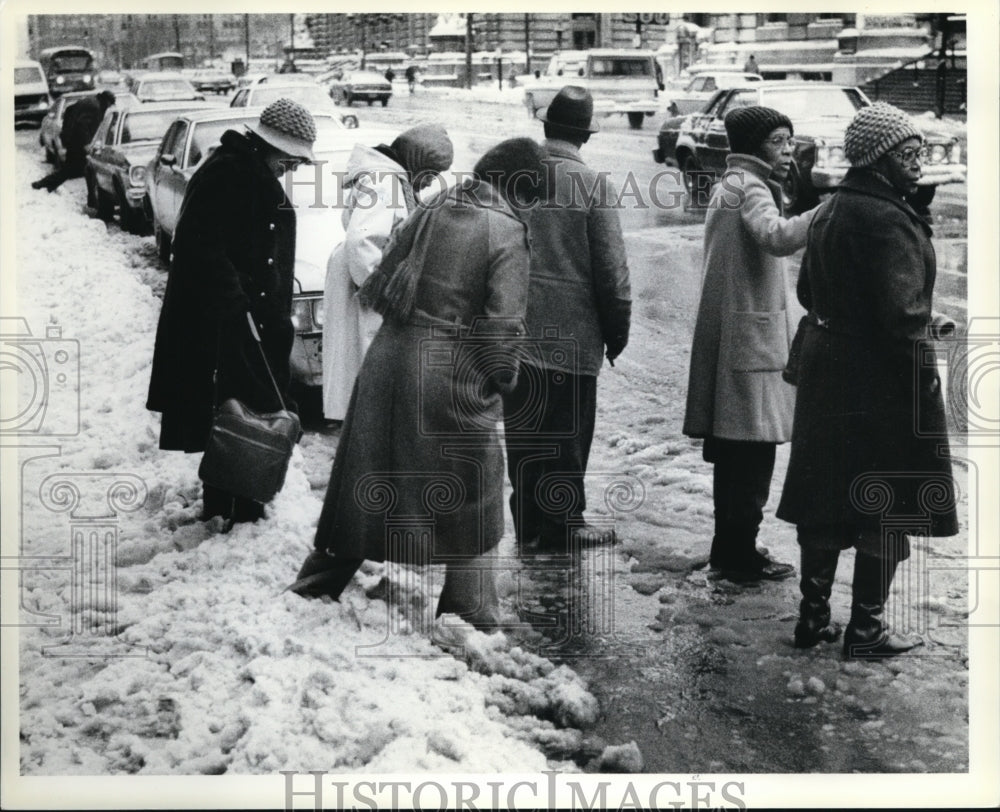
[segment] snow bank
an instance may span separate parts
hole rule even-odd
[[[66,618],[58,624],[24,628],[21,635],[21,769],[28,775],[273,773],[280,769],[394,773],[422,772],[537,772],[549,766],[545,753],[567,758],[581,746],[580,728],[595,721],[598,706],[576,673],[512,646],[500,632],[489,637],[448,616],[431,628],[436,644],[373,589],[392,568],[370,567],[339,603],[307,601],[285,592],[310,544],[321,504],[304,471],[302,449],[296,450],[285,488],[269,509],[267,520],[223,534],[220,520],[201,523],[197,456],[158,450],[158,418],[144,409],[163,273],[158,267],[151,238],[138,239],[86,215],[79,180],[50,195],[27,188],[44,169],[31,156],[19,151],[17,228],[18,310],[38,337],[50,326],[61,328],[61,340],[78,342],[80,384],[63,398],[79,397],[79,432],[74,436],[40,439],[59,451],[42,457],[36,448],[22,452],[22,554],[48,559],[68,556],[67,532],[100,525],[117,547],[116,582],[107,590],[106,570],[95,558],[74,585],[67,568],[25,572],[22,604],[36,617]],[[426,607],[434,597],[422,594],[417,602]]]

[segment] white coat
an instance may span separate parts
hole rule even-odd
[[[383,250],[394,227],[408,215],[403,188],[409,181],[405,169],[387,156],[367,145],[355,145],[347,166],[344,185],[348,187],[343,216],[346,239],[333,250],[328,262],[324,293],[323,360],[323,411],[327,419],[344,420],[356,377],[368,348],[381,324],[381,316],[358,303],[357,291],[380,262]]]

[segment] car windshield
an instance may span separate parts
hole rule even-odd
[[[22,84],[35,83],[43,81],[43,76],[41,70],[36,67],[17,67],[14,72],[14,80],[15,84]]]
[[[52,67],[58,72],[76,72],[88,70],[91,66],[92,60],[89,54],[56,56],[52,61]]]
[[[780,111],[793,120],[808,119],[818,117],[851,118],[860,107],[864,106],[861,96],[853,89],[833,87],[818,86],[814,87],[749,89],[735,92],[725,111],[740,107],[760,104]]]
[[[139,94],[142,98],[155,99],[174,98],[178,96],[194,97],[195,92],[190,83],[184,80],[178,79],[176,80],[167,80],[146,82],[141,84]]]
[[[122,127],[120,143],[124,144],[140,141],[159,141],[163,136],[170,125],[176,118],[178,114],[176,110],[151,111],[147,110],[136,110],[125,115]]]
[[[591,64],[591,76],[652,76],[651,60],[643,58],[639,59],[631,58],[593,58]]]
[[[325,91],[317,85],[303,85],[276,87],[261,86],[253,89],[248,103],[253,106],[265,106],[281,98],[286,98],[301,103],[307,108],[327,106],[332,103]]]

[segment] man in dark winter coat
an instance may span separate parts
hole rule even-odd
[[[942,393],[930,337],[954,324],[931,313],[936,268],[930,228],[905,200],[920,177],[921,135],[905,113],[882,102],[860,109],[845,132],[844,150],[853,166],[831,200],[821,208],[812,223],[798,283],[799,300],[810,311],[801,329],[791,456],[777,517],[796,524],[801,551],[802,597],[794,644],[803,648],[838,639],[840,627],[831,621],[829,601],[840,550],[856,547],[850,621],[843,638],[847,657],[876,658],[897,655],[916,643],[889,633],[881,617],[897,565],[910,556],[909,536],[950,536],[958,530]]]
[[[291,315],[296,228],[296,216],[277,178],[298,163],[311,162],[316,130],[312,115],[298,103],[281,98],[268,106],[244,134],[231,129],[223,134],[221,143],[192,177],[181,208],[173,244],[174,252],[157,332],[147,408],[162,413],[160,448],[193,452],[204,451],[215,405],[235,396],[252,409],[267,412],[282,407],[246,318],[249,311],[257,328],[270,370],[285,399],[290,377],[290,354],[294,337]],[[218,515],[237,521],[258,519],[264,507],[205,485],[203,519]]]
[[[530,212],[531,268],[526,321],[530,339],[515,390],[504,398],[505,433],[509,476],[513,489],[511,508],[521,550],[565,551],[571,536],[578,545],[614,542],[614,528],[598,529],[584,522],[585,497],[584,482],[595,423],[597,377],[605,356],[612,363],[628,342],[631,306],[629,273],[615,195],[604,177],[585,165],[580,156],[580,148],[598,128],[593,123],[593,99],[585,87],[565,86],[539,118],[544,122],[548,199]]]
[[[62,165],[45,177],[32,183],[32,188],[37,189],[45,188],[51,193],[67,179],[83,177],[86,164],[86,149],[92,140],[102,120],[107,108],[115,104],[116,97],[111,91],[105,90],[95,95],[81,98],[66,109],[60,133],[60,138],[66,151],[66,158]]]

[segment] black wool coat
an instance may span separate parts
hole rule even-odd
[[[799,300],[822,324],[808,324],[803,332],[790,460],[777,517],[804,526],[844,525],[867,530],[892,529],[918,536],[949,536],[958,532],[944,405],[933,343],[927,338],[937,266],[929,227],[890,185],[869,171],[852,170],[812,222],[798,283]]]
[[[294,330],[291,319],[296,225],[296,218],[280,184],[245,135],[227,130],[219,146],[192,177],[183,202],[174,238],[174,252],[157,331],[147,408],[162,413],[160,448],[190,451],[203,451],[215,404],[234,396],[255,410],[273,411],[281,406],[247,322],[246,313],[252,313],[271,370],[286,401]],[[217,385],[212,383],[218,367]]]

